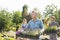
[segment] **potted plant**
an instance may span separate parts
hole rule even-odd
[[[24,38],[24,37],[31,38],[35,38],[33,39],[37,38],[35,39],[39,38],[40,32],[39,28],[38,30],[25,30],[25,32],[22,32],[18,35],[16,35]]]
[[[49,27],[45,29],[45,33],[48,34],[53,33],[57,33],[57,27],[55,26],[51,27]]]

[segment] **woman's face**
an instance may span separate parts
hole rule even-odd
[[[37,17],[36,13],[32,13],[31,15],[32,19]]]

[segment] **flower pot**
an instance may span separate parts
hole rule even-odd
[[[57,28],[51,27],[47,27],[49,28],[45,29],[45,33],[48,34],[53,33],[57,33],[57,29],[56,31]]]
[[[27,30],[29,31],[22,32],[18,35],[15,36],[19,37],[28,38],[35,38],[33,39],[37,38],[35,39],[39,38],[40,35],[39,32],[40,34],[39,30]]]

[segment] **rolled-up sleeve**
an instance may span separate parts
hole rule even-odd
[[[30,20],[27,25],[27,29],[31,28],[30,27]]]

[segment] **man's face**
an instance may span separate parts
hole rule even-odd
[[[49,19],[52,21],[54,21],[54,19],[52,18]]]
[[[35,13],[31,13],[31,17],[33,18],[36,18],[37,16],[37,14]]]

